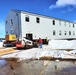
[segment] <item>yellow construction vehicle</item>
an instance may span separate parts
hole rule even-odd
[[[16,44],[16,35],[14,34],[8,34],[10,35],[5,35],[5,40],[3,44],[3,46],[15,46]]]

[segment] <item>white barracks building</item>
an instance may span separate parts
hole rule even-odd
[[[41,37],[42,39],[46,39],[44,38],[48,37],[48,39],[75,39],[76,37],[76,23],[65,20],[52,17],[45,16],[38,14],[28,12],[17,10],[10,10],[10,11],[7,16],[5,22],[5,27],[6,35],[13,34],[14,34],[18,37],[16,38],[23,39],[21,38],[26,37],[27,33],[28,35],[31,39],[30,40],[40,39],[38,38]]]

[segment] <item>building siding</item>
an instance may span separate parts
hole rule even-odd
[[[20,13],[19,13],[12,11],[8,14],[8,15],[5,21],[5,31],[6,35],[11,34],[17,34],[15,35],[20,37],[18,38],[20,38],[22,34],[21,33],[21,18],[19,17],[21,17]],[[10,20],[12,19],[13,24],[11,26],[10,24]],[[7,20],[7,24],[6,22]],[[17,14],[18,14],[18,15],[17,16]],[[8,32],[8,33],[7,34],[7,32]]]
[[[37,15],[33,16],[35,15],[31,15],[23,13],[21,14],[22,26],[22,32],[23,38],[26,34],[27,33],[32,33],[33,34],[33,38],[35,39],[39,39],[37,38],[42,37],[44,40],[46,36],[47,37],[50,39],[50,38],[53,39],[58,39],[61,38],[59,39],[63,38],[61,39],[68,38],[75,38],[76,34],[74,35],[73,34],[74,31],[76,33],[76,27],[73,27],[73,23],[69,22],[63,20],[63,21],[55,19],[49,18],[47,18],[41,17]],[[25,20],[25,16],[28,15],[29,17],[29,22],[26,22]],[[36,17],[39,17],[40,19],[40,23],[36,23]],[[56,34],[57,35],[53,35],[53,30],[55,30]],[[52,23],[53,19],[55,21],[55,25],[53,25],[53,21]],[[69,32],[70,30],[72,34],[70,35],[69,36]],[[61,35],[59,35],[59,31],[61,30]],[[66,31],[66,36],[65,34]],[[60,22],[62,23],[59,23]]]
[[[76,38],[76,23],[75,23],[68,21],[55,18],[47,17],[39,15],[26,12],[25,13],[21,12],[17,12],[18,11],[13,12],[15,11],[10,11],[10,14],[9,12],[7,19],[6,17],[6,21],[8,21],[8,23],[4,25],[6,25],[5,28],[7,33],[7,30],[9,35],[12,27],[13,31],[13,34],[16,34],[20,37],[18,38],[26,37],[26,34],[33,34],[33,39],[38,39],[40,37],[44,39],[47,37],[50,39],[65,39]],[[26,22],[25,19],[26,16],[29,16],[29,22]],[[12,24],[14,25],[9,25],[10,19],[12,19],[14,23]],[[38,23],[36,22],[36,18],[39,18],[40,19],[40,23]],[[20,14],[19,15],[19,20],[18,17],[16,15],[16,13]],[[53,21],[55,21],[55,25],[53,25]],[[19,21],[19,28],[18,25],[18,19]],[[68,33],[71,32],[71,35]],[[54,31],[55,35],[53,33]]]

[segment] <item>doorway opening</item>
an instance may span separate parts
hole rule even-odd
[[[33,40],[33,34],[26,34],[26,38],[29,40]]]

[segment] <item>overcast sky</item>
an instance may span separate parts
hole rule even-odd
[[[0,0],[0,37],[4,37],[5,35],[5,26],[4,22],[6,17],[8,13],[11,9],[17,9],[26,11],[31,12],[32,12],[44,15],[49,16],[50,16],[62,19],[72,21],[76,21],[76,0]]]

